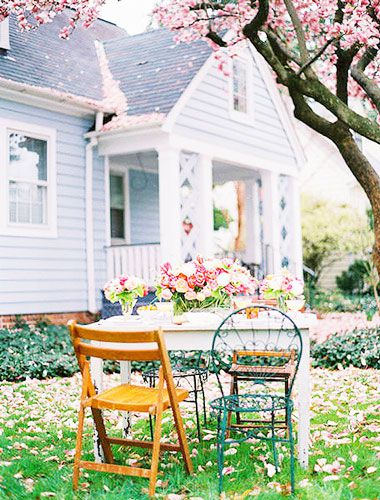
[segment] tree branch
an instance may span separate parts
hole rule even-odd
[[[305,70],[320,58],[330,45],[337,42],[338,38],[332,38],[325,43],[318,52],[301,67],[296,76],[300,76]]]
[[[283,65],[286,61],[294,61],[297,65],[301,66],[301,62],[299,58],[295,54],[291,52],[277,35],[269,28],[263,30],[266,34],[271,45],[273,49],[279,57],[281,56],[282,61]]]
[[[331,92],[328,88],[316,79],[302,79],[289,75],[289,79],[291,79],[291,84],[300,92],[304,95],[312,98],[322,105],[332,113],[348,127],[365,137],[375,142],[380,143],[380,128],[371,120],[362,116],[351,109],[338,97]]]
[[[367,76],[364,71],[367,67],[375,58],[378,52],[379,48],[371,47],[366,50],[361,58],[357,64],[351,68],[351,75],[354,79],[363,89],[367,94],[374,104],[380,113],[380,89],[377,83]]]
[[[259,0],[258,10],[255,16],[251,22],[244,26],[243,30],[243,34],[248,38],[251,36],[255,36],[257,33],[263,26],[266,22],[268,18],[269,12],[269,0]]]

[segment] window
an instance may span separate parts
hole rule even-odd
[[[110,174],[110,208],[111,230],[111,238],[125,239],[125,207],[124,184],[124,178],[122,175]]]
[[[234,111],[241,113],[248,114],[247,84],[247,69],[245,64],[243,60],[234,57],[232,64],[232,100],[233,98],[232,106]]]
[[[9,196],[8,219],[9,223],[32,224],[47,225],[47,219],[47,140],[32,138],[17,132],[8,132],[9,159],[8,166]]]
[[[3,202],[0,220],[0,234],[12,234],[17,236],[56,237],[55,140],[55,130],[3,120],[5,121],[0,121],[0,140],[5,146],[0,152],[0,162],[5,168],[0,169],[0,198]]]

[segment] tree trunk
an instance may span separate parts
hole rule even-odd
[[[347,165],[367,195],[373,211],[374,223],[374,231],[373,262],[380,275],[380,178],[376,171],[357,145],[350,132],[347,131],[343,136],[340,134],[332,139],[338,148]]]

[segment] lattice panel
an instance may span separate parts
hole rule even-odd
[[[195,257],[197,253],[197,245],[198,225],[202,222],[197,220],[197,212],[196,208],[197,196],[197,173],[196,171],[199,159],[199,155],[196,153],[181,152],[180,159],[180,186],[181,208],[181,247],[182,257],[186,262]]]
[[[294,261],[292,258],[292,252],[291,247],[292,239],[291,204],[290,195],[291,197],[290,182],[289,176],[281,175],[279,177],[279,186],[278,190],[279,198],[279,212],[280,248],[281,267],[287,267],[289,270],[294,271]]]

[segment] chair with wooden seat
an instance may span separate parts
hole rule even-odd
[[[149,478],[149,496],[153,496],[155,492],[159,461],[160,451],[176,451],[182,453],[186,469],[189,474],[193,471],[187,440],[178,403],[188,398],[188,391],[175,387],[168,355],[161,330],[130,332],[107,331],[96,327],[79,325],[73,320],[68,324],[72,341],[81,372],[83,381],[80,402],[78,430],[74,463],[73,488],[77,490],[80,470],[85,469]],[[142,385],[122,384],[97,394],[91,378],[89,357],[120,361],[158,361],[160,365],[157,386],[150,388]],[[153,440],[149,441],[112,437],[107,435],[101,410],[116,410],[137,412],[155,416],[156,421]],[[86,408],[90,407],[106,463],[99,463],[81,460],[84,417]],[[147,448],[152,449],[151,469],[116,464],[110,444]],[[163,411],[171,408],[178,437],[178,444],[161,443]],[[95,341],[96,345],[90,343]]]

